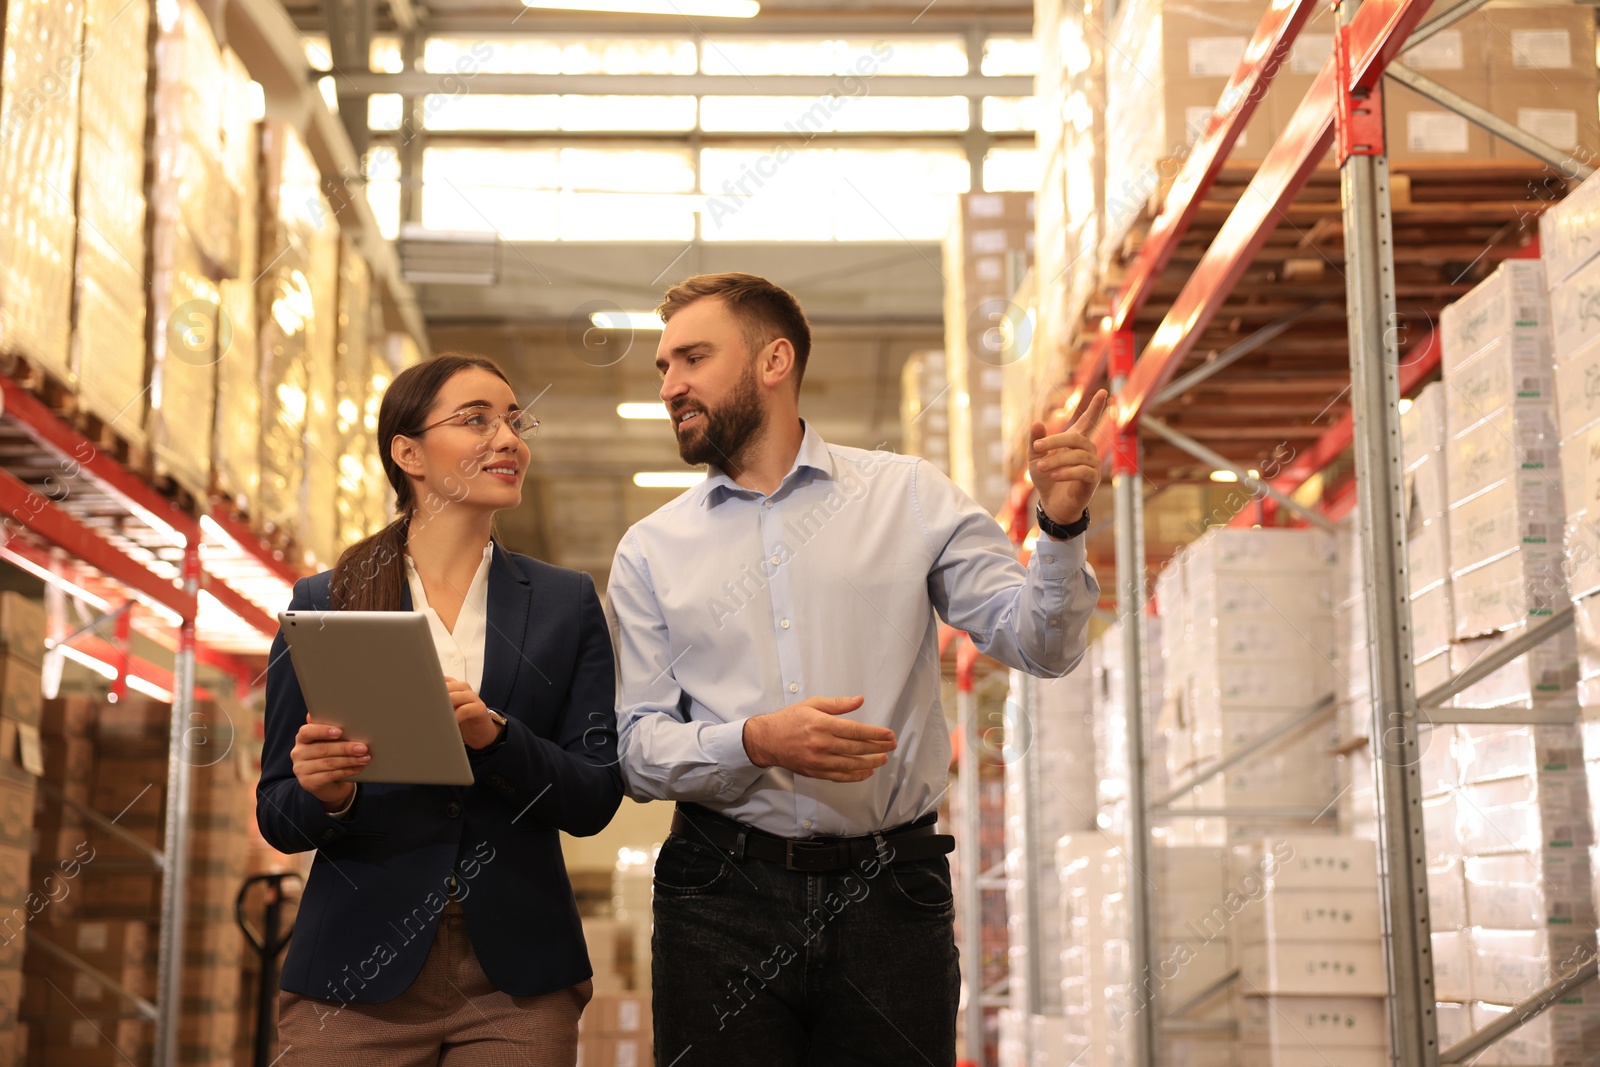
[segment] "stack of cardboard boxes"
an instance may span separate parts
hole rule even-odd
[[[17,1061],[26,1045],[26,1033],[19,1029],[19,1009],[22,993],[22,970],[28,925],[33,915],[49,906],[49,887],[40,892],[29,869],[32,851],[32,816],[36,793],[36,774],[43,770],[39,728],[42,714],[40,659],[44,650],[45,620],[41,604],[14,593],[0,593],[0,670],[4,677],[0,684],[0,1066]]]
[[[162,877],[149,852],[164,847],[171,705],[135,698],[107,704],[74,695],[51,702],[45,735],[45,778],[48,784],[38,820],[39,854],[33,877],[51,901],[30,919],[33,936],[49,944],[28,951],[24,1014],[30,1025],[30,1064],[121,1064],[123,1053],[137,1058],[152,1045],[153,1028],[117,990],[61,957],[60,949],[93,966],[129,995],[154,1000]],[[221,1067],[232,1062],[239,1016],[242,941],[233,914],[234,899],[244,878],[253,808],[253,776],[240,772],[231,716],[215,704],[199,701],[192,709],[185,756],[191,766],[191,812],[188,874],[184,881],[184,947],[177,1062],[195,1067]],[[115,836],[56,799],[58,793],[82,802],[148,847]]]
[[[1035,234],[1032,193],[971,193],[961,196],[958,212],[945,245],[945,299],[947,398],[950,414],[950,473],[955,482],[989,512],[998,512],[1010,489],[1006,459],[1001,395],[1007,366],[1031,357],[1026,308],[1013,304],[1013,296],[1031,264]]]
[[[1157,604],[1170,649],[1158,732],[1167,735],[1167,776],[1176,781],[1233,752],[1253,738],[1306,711],[1334,691],[1332,583],[1335,542],[1315,531],[1214,529],[1187,547],[1168,567],[1171,582],[1182,581],[1182,596]],[[1216,776],[1174,803],[1173,808],[1250,809],[1301,807],[1317,812],[1336,798],[1335,766],[1327,754],[1334,734],[1329,727],[1304,731],[1250,760]],[[1204,816],[1176,821],[1170,831],[1172,843],[1221,846],[1244,842],[1287,829],[1286,820]]]
[[[1440,316],[1448,445],[1445,464],[1449,496],[1448,557],[1454,614],[1451,674],[1458,674],[1487,651],[1569,603],[1562,559],[1563,499],[1551,360],[1549,310],[1542,265],[1536,260],[1510,260]],[[1482,707],[1572,701],[1576,679],[1576,640],[1569,629],[1456,697],[1457,706]]]
[[[945,474],[950,474],[950,389],[944,352],[939,349],[914,353],[907,359],[902,372],[901,433],[901,452],[924,458]]]
[[[649,993],[597,993],[584,1010],[581,1022],[577,1067],[646,1067],[654,1061],[651,1002]]]
[[[1306,1067],[1334,1062],[1341,1067],[1384,1067],[1389,1063],[1385,1014],[1386,976],[1380,928],[1375,849],[1371,842],[1348,836],[1293,836],[1268,838],[1256,845],[1234,849],[1231,857],[1233,902],[1222,910],[1235,916],[1232,927],[1240,971],[1240,1025],[1243,1067]]]

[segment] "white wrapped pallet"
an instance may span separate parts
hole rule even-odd
[[[1551,351],[1550,309],[1542,263],[1532,260],[1509,260],[1463,298],[1445,309],[1441,324],[1448,446],[1445,465],[1449,502],[1449,569],[1456,644],[1451,650],[1451,674],[1457,674],[1496,645],[1567,605],[1568,597],[1562,547],[1565,510]],[[1544,644],[1455,698],[1456,705],[1475,707],[1540,704],[1573,699],[1577,675],[1576,644],[1569,635]]]

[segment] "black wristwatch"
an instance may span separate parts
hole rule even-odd
[[[1055,522],[1049,518],[1040,506],[1036,504],[1036,522],[1041,532],[1057,540],[1067,540],[1085,533],[1090,526],[1090,515],[1087,507],[1079,519],[1069,524],[1063,525]]]

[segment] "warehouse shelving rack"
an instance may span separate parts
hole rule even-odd
[[[1536,992],[1497,1021],[1446,1050],[1437,1044],[1418,758],[1418,722],[1574,722],[1577,709],[1445,709],[1444,701],[1574,623],[1571,608],[1532,627],[1430,693],[1416,694],[1411,660],[1398,401],[1437,368],[1440,339],[1431,334],[1401,362],[1397,341],[1394,248],[1382,99],[1386,75],[1525,150],[1569,179],[1586,178],[1591,169],[1397,62],[1400,52],[1476,11],[1486,0],[1460,0],[1426,19],[1432,0],[1374,0],[1334,3],[1339,19],[1333,56],[1320,72],[1137,360],[1132,326],[1282,62],[1318,0],[1283,0],[1266,13],[1206,130],[1192,149],[1113,301],[1099,333],[1075,366],[1060,414],[1069,417],[1109,372],[1114,414],[1097,428],[1096,446],[1110,462],[1114,500],[1119,616],[1122,622],[1129,759],[1128,880],[1133,974],[1153,973],[1151,890],[1145,878],[1151,815],[1176,814],[1164,805],[1202,782],[1333,712],[1332,696],[1153,800],[1145,795],[1143,615],[1146,603],[1140,431],[1147,430],[1215,468],[1231,469],[1247,489],[1319,528],[1359,506],[1361,554],[1371,591],[1366,608],[1371,656],[1382,931],[1386,958],[1391,1060],[1405,1067],[1463,1063],[1598,973],[1595,959]],[[1172,377],[1334,143],[1340,173],[1352,408],[1285,472],[1263,481],[1143,411],[1227,363],[1228,354],[1173,384]],[[1353,445],[1355,487],[1312,509],[1289,495]],[[1152,1067],[1158,1029],[1188,1027],[1153,999],[1134,1018],[1133,1063]],[[1018,481],[1000,518],[1018,543],[1029,528],[1030,484]],[[1242,512],[1232,523],[1260,521]],[[1014,1006],[1034,1014],[1037,1002]]]
[[[49,655],[75,650],[115,666],[113,693],[125,692],[129,678],[170,691],[172,707],[163,847],[159,851],[138,843],[163,874],[156,1004],[135,996],[65,952],[61,958],[111,989],[156,1023],[156,1065],[175,1062],[183,944],[183,893],[188,854],[192,718],[197,661],[224,669],[242,689],[256,683],[260,671],[226,650],[202,645],[196,634],[202,615],[226,645],[235,645],[244,630],[268,639],[278,631],[274,612],[289,600],[289,586],[302,572],[221,509],[199,515],[155,490],[12,378],[0,378],[0,512],[5,518],[0,557],[46,582],[47,602],[61,608],[68,596],[99,613],[89,624],[50,643]],[[127,643],[134,630],[173,652],[174,668],[169,674],[128,654]],[[82,814],[126,843],[138,842],[95,812]],[[93,635],[108,620],[117,628],[115,645]],[[63,612],[55,610],[52,626],[61,627]]]

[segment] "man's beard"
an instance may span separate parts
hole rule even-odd
[[[701,406],[688,405],[689,410],[701,410],[699,431],[690,429],[687,436],[674,424],[679,443],[680,456],[688,465],[712,464],[723,470],[737,463],[742,454],[765,428],[755,367],[752,361],[729,398],[714,410]]]

